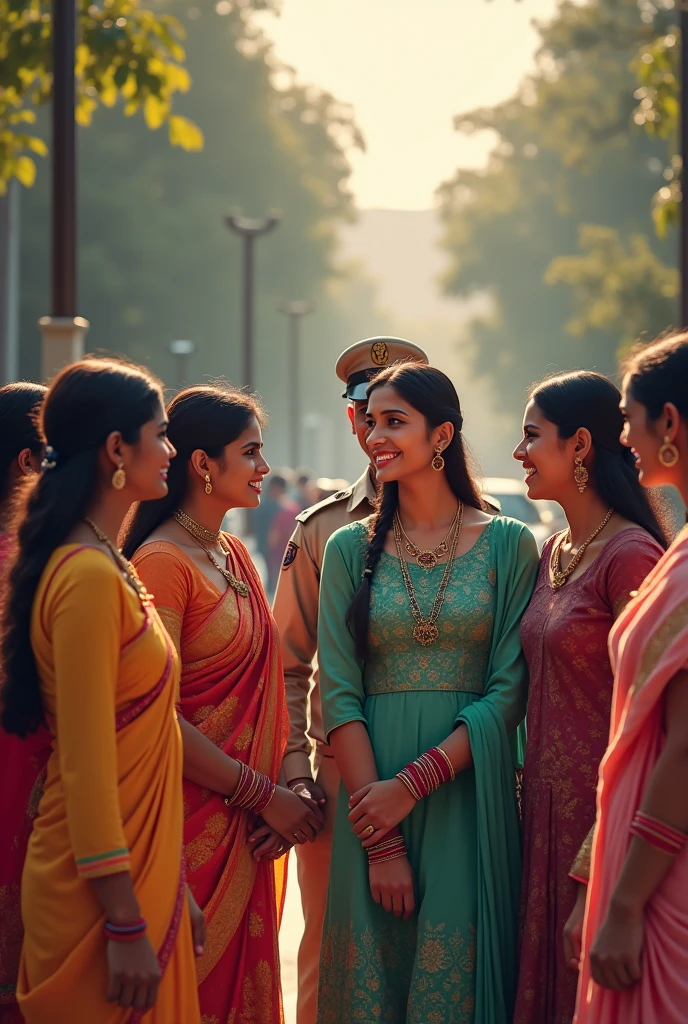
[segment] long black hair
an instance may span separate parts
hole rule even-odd
[[[139,439],[141,427],[152,419],[161,400],[161,384],[143,368],[109,359],[85,359],[62,370],[50,387],[39,415],[39,428],[46,442],[53,450],[49,468],[45,469],[23,508],[17,512],[18,553],[10,574],[8,595],[4,607],[0,652],[3,680],[0,702],[2,706],[1,721],[5,731],[23,736],[37,729],[44,719],[38,675],[30,638],[32,608],[39,581],[54,550],[61,545],[87,512],[98,485],[98,458],[103,444],[112,432],[119,431],[126,443],[133,444]]]
[[[4,505],[10,496],[12,488],[12,468],[21,452],[28,448],[35,457],[42,452],[43,442],[38,425],[36,413],[48,390],[44,386],[27,382],[16,382],[0,387],[0,507]],[[4,506],[1,518],[5,518]]]
[[[463,421],[459,399],[452,381],[440,370],[423,364],[408,362],[390,366],[376,375],[367,390],[368,398],[377,389],[384,386],[392,386],[402,398],[426,419],[429,434],[433,429],[448,421],[455,427],[451,443],[442,451],[447,482],[457,499],[465,505],[481,510],[487,509],[470,468],[462,433]],[[395,481],[383,486],[368,528],[368,542],[363,579],[347,611],[346,622],[354,637],[357,655],[364,661],[368,653],[369,612],[371,584],[398,506],[398,486]]]
[[[591,433],[594,458],[588,468],[590,484],[605,504],[613,508],[622,516],[644,529],[666,549],[667,534],[662,524],[663,515],[660,500],[641,486],[632,452],[619,441],[624,424],[620,408],[621,394],[613,382],[601,374],[589,371],[575,371],[550,376],[531,388],[530,395],[547,420],[556,425],[560,439],[569,439],[579,428],[586,428]]]
[[[139,503],[125,525],[123,551],[130,558],[142,543],[182,505],[187,491],[189,461],[194,450],[203,450],[210,459],[221,459],[225,447],[237,439],[248,427],[254,417],[262,425],[265,419],[263,411],[256,398],[228,384],[216,384],[190,387],[177,394],[168,407],[168,438],[177,450],[177,455],[172,461],[168,475],[168,492],[164,498]]]
[[[652,422],[658,419],[666,402],[676,406],[682,418],[688,419],[688,332],[676,332],[661,336],[650,344],[641,344],[632,349],[622,366],[622,370],[627,377],[631,396],[646,408],[648,417]]]

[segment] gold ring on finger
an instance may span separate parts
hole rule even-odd
[[[362,834],[364,835],[362,836],[371,836],[375,831],[375,827],[371,824],[365,828]]]

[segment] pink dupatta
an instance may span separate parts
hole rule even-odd
[[[621,614],[610,635],[610,654],[616,677],[611,722],[611,742],[600,769],[597,820],[583,938],[583,954],[576,1009],[575,1024],[684,1024],[688,1019],[688,846],[678,857],[646,908],[641,980],[630,989],[619,993],[596,985],[590,976],[589,951],[601,926],[628,849],[630,823],[641,802],[664,743],[663,712],[665,687],[677,672],[688,667],[688,530],[683,530],[649,576],[638,595]]]

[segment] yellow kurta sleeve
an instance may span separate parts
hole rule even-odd
[[[130,861],[121,818],[118,789],[118,762],[115,718],[123,618],[123,583],[116,568],[103,552],[89,550],[80,552],[59,569],[48,590],[44,626],[51,640],[55,678],[55,730],[70,839],[79,874],[87,879],[129,870]]]

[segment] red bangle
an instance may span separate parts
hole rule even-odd
[[[455,772],[452,764],[447,754],[440,747],[434,747],[409,764],[396,775],[407,787],[414,798],[418,801],[426,797],[439,788],[442,784],[455,778]]]
[[[128,925],[116,925],[108,921],[105,922],[104,929],[105,937],[109,940],[120,942],[131,942],[136,940],[142,936],[147,931],[147,922],[142,917],[138,921]]]
[[[395,859],[408,855],[400,828],[396,826],[386,833],[378,843],[366,850],[368,856],[369,864],[378,863]]]
[[[630,826],[630,833],[658,849],[662,852],[673,857],[681,853],[686,843],[687,836],[678,830],[648,815],[641,811],[637,811]]]
[[[239,782],[232,797],[226,797],[224,802],[229,805],[253,812],[257,815],[261,814],[272,798],[276,788],[275,783],[267,776],[242,763]]]

